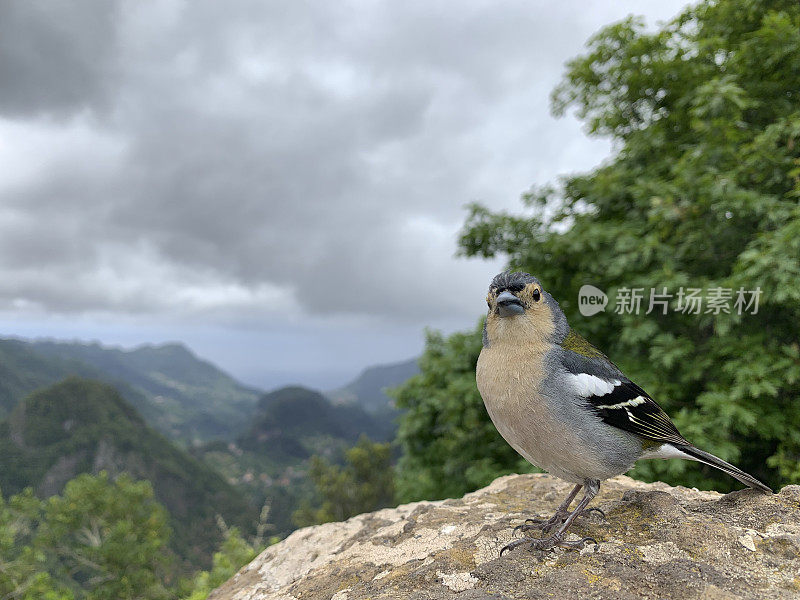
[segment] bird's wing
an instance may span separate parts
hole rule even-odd
[[[585,399],[588,405],[605,423],[656,442],[666,442],[683,446],[689,444],[659,405],[641,388],[630,380],[604,355],[580,338],[581,343],[571,348],[562,346],[563,351],[560,357],[562,365],[566,371],[567,385],[571,385],[576,395]]]

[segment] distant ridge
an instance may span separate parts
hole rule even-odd
[[[6,417],[24,397],[36,389],[51,385],[70,375],[90,377],[97,375],[97,371],[89,365],[78,360],[62,357],[48,357],[35,350],[30,342],[16,339],[0,339],[0,418]],[[135,403],[136,398],[130,401]]]
[[[389,416],[390,418],[397,413],[392,400],[386,393],[386,389],[396,387],[420,372],[416,357],[405,361],[383,365],[372,366],[363,370],[356,379],[340,388],[325,393],[336,403],[348,403],[360,406],[373,415]]]
[[[187,443],[219,438],[232,439],[243,429],[261,392],[243,385],[212,364],[199,358],[181,344],[147,345],[128,350],[89,343],[43,340],[29,341],[6,339],[0,341],[0,416],[8,414],[23,397],[34,390],[74,375],[101,380],[113,385],[139,411],[146,421],[170,437]]]

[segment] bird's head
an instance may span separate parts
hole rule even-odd
[[[495,343],[517,343],[556,342],[565,337],[568,330],[566,319],[557,302],[542,286],[536,278],[527,273],[506,271],[495,276],[491,282],[486,300],[488,305],[488,313],[484,333],[484,347]]]

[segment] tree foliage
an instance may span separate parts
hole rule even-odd
[[[230,578],[243,566],[252,561],[263,548],[256,542],[250,542],[243,537],[238,529],[234,527],[225,531],[224,539],[218,551],[213,556],[213,564],[210,571],[202,571],[195,575],[189,590],[180,596],[188,600],[205,600],[211,592]]]
[[[81,475],[68,483],[63,494],[43,501],[35,497],[29,488],[6,501],[0,497],[0,591],[4,597],[19,600],[47,599],[52,600],[118,600],[140,598],[156,599],[169,597],[165,582],[170,554],[165,551],[170,533],[165,509],[154,500],[152,488],[148,482],[136,482],[124,475],[113,481],[103,472],[100,476]]]
[[[48,561],[45,553],[34,547],[33,542],[38,525],[42,518],[42,502],[34,496],[30,489],[14,496],[7,501],[0,495],[0,597],[12,600],[74,600],[74,595],[65,583],[56,581],[47,573]]]
[[[662,404],[688,439],[776,486],[800,480],[800,411],[796,410],[800,384],[800,5],[794,1],[723,0],[701,2],[656,32],[648,32],[635,17],[604,28],[589,41],[587,54],[568,62],[566,77],[552,95],[555,113],[575,110],[590,134],[611,137],[617,149],[613,157],[590,173],[562,178],[556,186],[533,190],[524,196],[525,213],[516,216],[472,205],[459,243],[466,256],[507,256],[511,267],[534,273],[560,302],[573,327],[599,347]],[[437,350],[447,345],[476,348],[480,339],[477,330],[470,338],[432,339],[426,352],[439,358],[422,363],[423,374],[403,387],[398,396],[409,410],[400,429],[404,451],[400,480],[418,477],[427,494],[473,486],[460,454],[442,455],[449,442],[436,438],[467,436],[457,404],[470,415],[475,408],[474,373],[455,357]],[[602,313],[584,318],[577,310],[578,291],[583,284],[594,284],[614,298],[622,287],[677,291],[681,288],[762,290],[757,314],[680,313],[674,296],[666,315],[659,308],[646,315],[647,298],[639,314]],[[633,471],[634,476],[721,490],[733,489],[737,483],[716,470],[684,461],[641,461]],[[439,396],[438,403],[425,400],[444,384],[459,398]],[[498,462],[496,474],[515,468],[514,458]],[[470,428],[482,428],[489,418],[482,415]]]
[[[49,498],[44,504],[44,518],[35,539],[37,545],[51,555],[51,572],[61,580],[74,582],[83,591],[87,600],[118,600],[140,598],[156,599],[169,597],[163,582],[168,565],[166,547],[170,534],[167,511],[154,498],[152,486],[146,481],[134,481],[125,473],[112,482],[104,472],[97,476],[80,475],[68,483],[62,495]]]
[[[309,477],[314,484],[318,504],[314,507],[308,502],[304,502],[294,515],[295,522],[299,527],[321,523],[344,520],[352,516],[392,505],[395,497],[394,475],[391,463],[391,454],[390,443],[372,443],[367,437],[362,435],[355,446],[345,452],[345,466],[333,464],[317,455],[312,457],[309,473]]]
[[[135,481],[125,473],[114,479],[103,472],[96,476],[83,474],[68,482],[63,493],[44,500],[37,498],[29,488],[5,500],[0,495],[0,598],[11,600],[156,600],[180,597],[189,600],[201,600],[254,558],[264,545],[268,507],[263,508],[256,538],[249,540],[244,538],[237,527],[228,528],[220,515],[217,519],[224,538],[213,558],[212,570],[198,572],[190,579],[179,581],[174,567],[175,557],[168,549],[170,532],[167,510],[156,501],[151,484],[146,481]],[[276,543],[279,538],[271,537],[267,543]]]

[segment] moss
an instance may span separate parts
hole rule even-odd
[[[603,576],[599,574],[593,572],[586,568],[582,570],[582,571],[590,585],[594,585],[603,580]]]
[[[447,551],[450,558],[462,568],[469,570],[475,567],[474,553],[470,548],[463,546],[456,546]]]
[[[340,591],[344,589],[351,588],[356,585],[362,582],[363,578],[357,574],[353,574],[340,580],[337,591]]]

